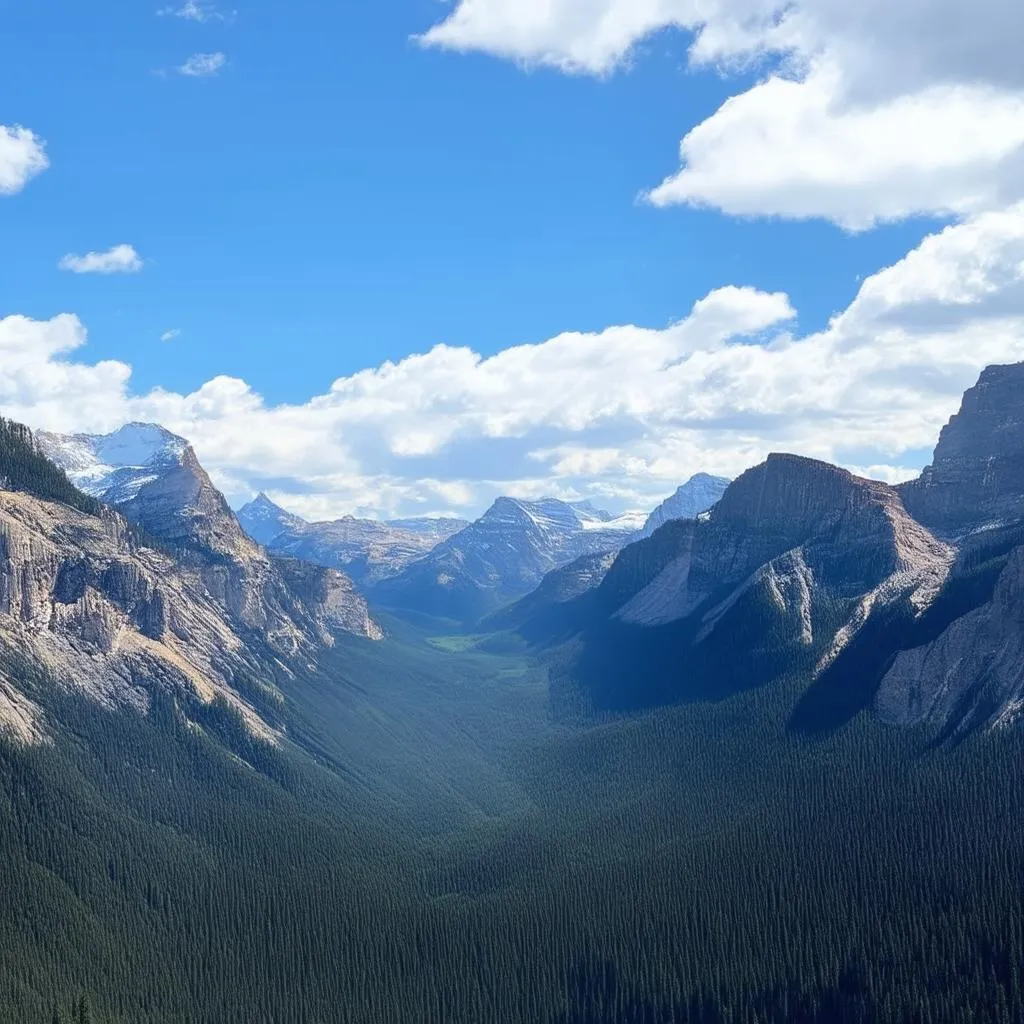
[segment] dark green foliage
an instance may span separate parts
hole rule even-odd
[[[551,721],[545,675],[513,649],[451,636],[424,643],[391,622],[392,643],[341,646],[322,676],[291,682],[282,716],[296,749],[254,741],[224,709],[157,698],[147,716],[111,711],[56,690],[41,676],[29,688],[52,722],[66,722],[52,746],[23,749],[0,742],[1,1024],[53,1021],[55,1000],[66,1008],[64,1024],[78,1024],[81,992],[89,992],[96,1024],[248,1024],[279,1021],[330,1024],[835,1024],[1001,1024],[1024,1019],[1024,736],[1012,731],[972,736],[958,746],[933,749],[930,736],[881,727],[865,715],[810,742],[787,732],[789,713],[806,686],[806,675],[708,702],[571,727]],[[6,666],[24,680],[28,666]]]
[[[92,515],[98,514],[102,507],[98,501],[83,494],[70,481],[64,472],[46,458],[39,450],[30,430],[21,424],[0,418],[0,488],[28,493],[43,500],[58,502]]]

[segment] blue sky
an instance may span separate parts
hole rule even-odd
[[[617,324],[661,330],[687,317],[699,299],[727,285],[786,295],[796,317],[769,317],[761,327],[810,338],[853,303],[864,280],[901,260],[930,235],[1013,205],[1004,190],[971,206],[942,194],[908,203],[900,164],[849,182],[791,180],[765,195],[738,172],[726,199],[713,191],[657,207],[640,196],[680,169],[679,139],[697,126],[718,123],[731,97],[753,97],[789,53],[738,65],[694,58],[701,29],[648,22],[624,30],[609,61],[594,56],[585,15],[629,0],[560,0],[568,15],[556,24],[535,13],[509,34],[510,0],[325,4],[320,0],[239,0],[197,21],[136,0],[40,0],[0,16],[6,44],[0,72],[0,125],[26,125],[44,144],[50,167],[0,202],[0,313],[50,325],[61,312],[73,314],[88,332],[88,342],[53,357],[90,367],[109,359],[131,366],[122,418],[156,389],[186,398],[222,375],[243,380],[267,410],[300,409],[340,379],[444,344],[486,357],[569,332],[600,332]],[[376,432],[361,454],[346,441],[336,460],[307,475],[286,465],[317,443],[306,438],[264,472],[263,456],[217,445],[222,408],[200,423],[197,402],[141,404],[190,434],[234,498],[270,481],[286,504],[309,514],[474,510],[503,488],[536,491],[553,461],[536,455],[567,447],[601,450],[600,469],[550,473],[555,492],[625,504],[652,502],[681,474],[702,469],[735,472],[760,451],[747,408],[741,437],[687,448],[666,467],[650,449],[664,428],[679,452],[680,424],[660,427],[666,416],[595,412],[595,442],[579,419],[479,428],[457,437],[422,423],[390,435],[386,426],[346,428],[350,436]],[[913,435],[822,449],[853,464],[909,471],[977,359],[943,367],[925,426],[915,410]],[[60,258],[119,245],[131,244],[144,262],[138,274],[77,274],[57,269]],[[861,102],[871,118],[946,81],[922,55],[922,81],[893,84],[889,95]],[[30,419],[74,429],[107,429],[95,415],[55,424],[45,404],[6,400]],[[823,25],[819,53],[851,53],[813,0],[802,3]],[[177,70],[200,54],[224,54],[215,74],[191,76]],[[644,445],[641,488],[613,483],[631,473],[632,443]],[[443,46],[422,46],[411,38],[451,18]],[[485,480],[490,440],[514,461]],[[967,170],[997,180],[1004,166],[978,158]],[[807,92],[826,78],[813,68],[791,77]],[[798,142],[814,154],[833,143],[828,133]],[[1018,97],[1012,71],[990,87]],[[858,70],[851,58],[840,70],[852,83]],[[919,110],[907,132],[928,127]],[[961,165],[950,196],[963,194]],[[935,169],[922,157],[921,180]],[[447,482],[445,465],[462,468]]]
[[[636,201],[641,190],[658,183],[675,161],[680,129],[710,116],[736,86],[713,71],[686,71],[686,37],[670,31],[651,41],[633,70],[606,80],[565,76],[544,68],[525,75],[511,64],[423,49],[409,39],[439,20],[436,0],[379,4],[247,1],[228,24],[155,15],[160,3],[42,1],[10,18],[13,58],[0,69],[3,121],[28,124],[47,140],[53,167],[18,203],[0,206],[4,235],[18,235],[20,246],[0,256],[0,305],[41,317],[74,310],[89,324],[91,355],[131,361],[137,385],[191,390],[219,372],[243,376],[271,401],[299,401],[339,376],[445,342],[488,353],[569,330],[596,330],[618,322],[661,326],[684,315],[695,300],[725,282],[788,291],[810,330],[848,304],[861,277],[896,259],[925,233],[918,223],[853,237],[831,224],[735,220],[715,212],[653,209]],[[76,279],[57,272],[55,254],[103,248],[129,240],[152,265],[138,278]],[[197,52],[225,52],[230,63],[213,79],[157,75]],[[171,346],[158,340],[173,328],[183,332]]]

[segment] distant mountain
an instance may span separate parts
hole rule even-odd
[[[310,523],[280,508],[262,493],[239,511],[238,518],[249,535],[278,554],[286,555],[327,567],[342,569],[358,583],[370,585],[398,574],[407,566],[468,525],[466,521],[448,518],[436,519],[408,519],[386,522],[348,517],[332,522]]]
[[[684,484],[651,514],[644,526],[643,535],[648,537],[667,522],[676,519],[692,519],[709,510],[721,499],[730,483],[728,479],[699,472]]]
[[[500,497],[482,517],[395,577],[374,589],[374,598],[394,607],[469,623],[534,589],[548,573],[585,555],[617,550],[638,536],[645,517],[632,514],[617,516],[586,503],[572,504],[553,499],[532,502]]]
[[[260,493],[258,497],[238,510],[237,516],[244,530],[252,539],[265,546],[269,547],[275,539],[284,533],[294,533],[306,530],[309,524],[300,517],[288,512],[269,499],[265,493]]]

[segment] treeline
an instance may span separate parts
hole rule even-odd
[[[0,417],[0,489],[23,491],[43,500],[58,502],[92,515],[98,514],[102,507],[98,501],[84,494],[73,485],[65,473],[41,453],[29,427]]]

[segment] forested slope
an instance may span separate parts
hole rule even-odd
[[[4,1022],[48,1021],[55,1001],[70,1005],[85,991],[103,1018],[128,1023],[295,1021],[550,1022],[554,1024],[691,1021],[1000,1021],[1020,1019],[1024,922],[1019,910],[1024,876],[1022,742],[1016,731],[977,736],[954,748],[865,719],[814,743],[796,738],[786,727],[800,679],[730,700],[601,724],[553,723],[541,678],[519,659],[407,635],[396,642],[385,687],[378,648],[339,650],[330,679],[308,680],[289,704],[295,728],[320,762],[260,746],[222,721],[197,734],[170,705],[155,706],[148,716],[112,715],[84,702],[64,711],[77,727],[48,748],[1,747],[4,890],[11,895],[0,929],[7,996],[0,1013]]]

